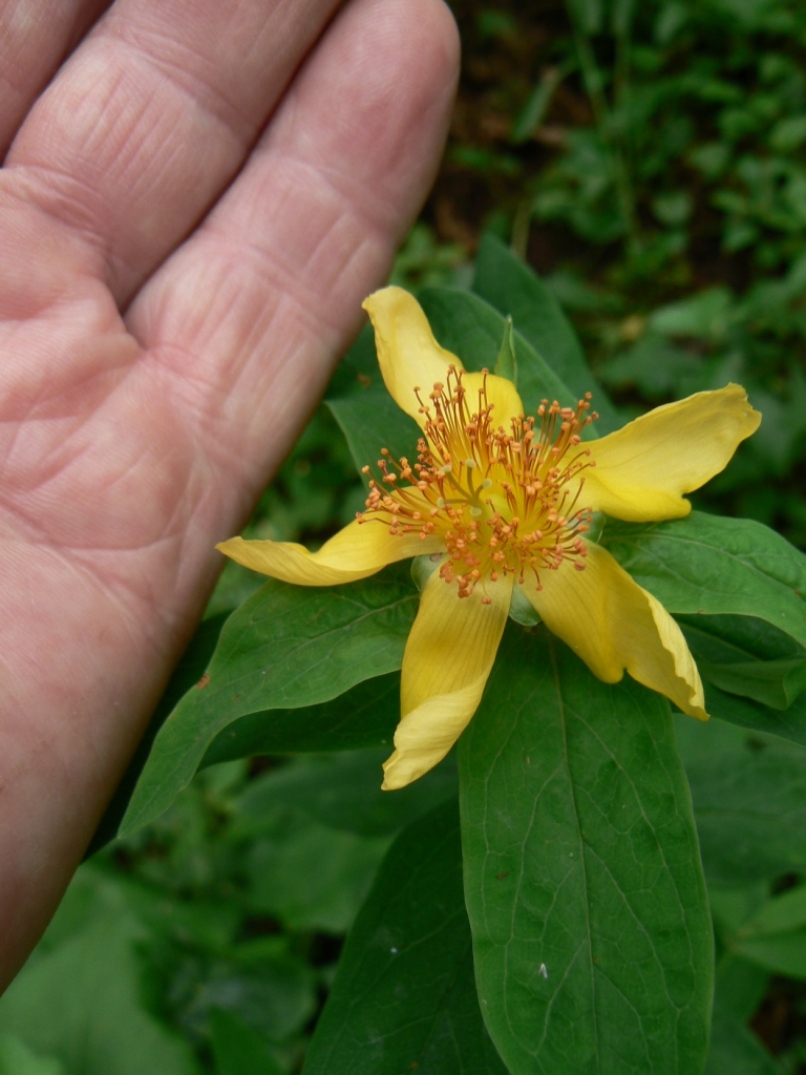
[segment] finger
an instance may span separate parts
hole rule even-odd
[[[14,135],[36,96],[51,77],[61,61],[97,17],[108,5],[111,0],[4,0],[0,5],[0,124],[0,159],[4,156]]]
[[[354,0],[340,13],[298,77],[244,171],[201,228],[152,279],[129,311],[128,324],[172,379],[165,390],[186,403],[207,434],[204,443],[223,452],[236,430],[238,455],[228,458],[249,498],[277,462],[329,375],[336,356],[361,321],[360,300],[385,277],[396,246],[430,185],[447,130],[458,64],[458,42],[452,17],[440,0]]]
[[[9,181],[16,182],[52,217],[75,229],[98,255],[98,265],[122,303],[191,228],[236,173],[294,71],[332,13],[336,0],[118,0],[36,103],[8,153]]]

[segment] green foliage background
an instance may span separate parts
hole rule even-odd
[[[499,1073],[506,1070],[478,1025],[469,938],[449,916],[463,881],[454,868],[456,767],[474,765],[469,745],[422,782],[394,796],[380,796],[377,776],[396,718],[396,665],[415,606],[405,570],[385,577],[385,591],[350,589],[368,622],[380,617],[384,630],[361,641],[376,678],[362,684],[349,681],[350,658],[337,659],[323,639],[320,676],[306,684],[319,722],[318,752],[284,759],[306,709],[285,710],[282,676],[288,657],[266,644],[277,671],[248,686],[273,713],[270,725],[245,701],[242,717],[199,745],[181,780],[203,767],[178,798],[148,800],[153,821],[97,853],[80,871],[54,923],[0,1007],[0,1075],[232,1072],[277,1075],[305,1072],[398,1073],[401,1053],[418,1056],[419,1072]],[[473,264],[481,232],[496,234],[537,267],[574,322],[597,376],[626,414],[730,380],[743,382],[765,421],[728,470],[697,498],[698,508],[757,519],[806,546],[806,68],[806,8],[792,0],[572,0],[531,5],[454,0],[466,47],[464,78],[446,162],[434,194],[398,259],[394,279],[410,286],[477,283],[493,305],[505,305],[527,337],[531,318],[552,318],[512,288],[496,297],[496,274]],[[747,726],[754,727],[757,702],[781,712],[783,739],[714,719],[704,735],[685,718],[675,722],[705,867],[717,946],[717,985],[708,1075],[806,1071],[806,761],[794,729],[803,725],[802,660],[770,629],[762,639],[780,674],[747,703]],[[364,497],[342,429],[351,400],[338,390],[372,348],[364,337],[256,512],[249,535],[316,543],[351,519]],[[401,999],[386,979],[409,885],[444,895],[405,928],[420,932],[462,989],[427,975],[419,995]],[[226,613],[262,582],[230,564],[161,716],[204,671]],[[706,637],[695,617],[684,624],[699,661],[716,684],[759,639],[740,639],[727,616]],[[378,1021],[378,1053],[336,1032],[358,1002]],[[581,355],[559,326],[551,365],[575,390]],[[313,1049],[309,1039],[343,949],[343,978]],[[366,428],[369,460],[390,437],[388,417],[378,410],[378,433]],[[518,637],[512,633],[503,652],[502,684],[516,675]],[[675,1069],[625,1054],[621,1071],[687,1070],[683,1058]],[[382,1021],[398,1002],[414,1013],[405,1033]],[[359,911],[369,889],[387,901],[383,921]],[[366,959],[378,968],[375,988],[351,993],[349,981],[366,982]],[[552,1059],[551,1071],[577,1073],[570,1039],[566,1056]],[[440,337],[440,291],[423,300]],[[478,317],[478,351],[501,344]],[[471,737],[496,735],[482,710]],[[484,840],[485,818],[467,818],[468,830]],[[435,1021],[434,1006],[450,993],[451,1002]],[[120,804],[107,821],[112,834],[121,814]],[[315,598],[298,615],[316,618]]]

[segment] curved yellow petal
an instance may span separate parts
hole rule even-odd
[[[741,441],[753,434],[760,424],[761,416],[748,402],[745,390],[739,385],[731,384],[722,389],[698,393],[680,401],[659,407],[610,435],[584,443],[595,465],[582,471],[583,488],[579,504],[620,519],[639,522],[685,517],[692,507],[682,495],[699,488],[727,465]]]
[[[492,602],[486,605],[481,602],[485,594],[479,585],[468,598],[459,598],[455,584],[447,584],[436,571],[430,578],[422,594],[418,614],[409,637],[404,655],[401,684],[401,720],[394,737],[395,751],[384,765],[384,791],[402,788],[423,775],[445,756],[471,719],[479,704],[506,624],[512,589],[512,576],[495,583],[486,582],[486,594]]]
[[[523,418],[524,412],[522,401],[514,383],[508,379],[492,374],[485,375],[477,372],[466,372],[463,376],[463,384],[467,391],[470,411],[476,411],[480,390],[485,387],[487,403],[493,406],[492,416],[494,425],[503,427],[507,432],[511,432],[511,418]]]
[[[422,540],[417,533],[392,535],[384,519],[368,517],[364,522],[354,521],[331,538],[316,553],[311,553],[303,545],[265,540],[245,540],[237,536],[216,546],[218,550],[245,567],[277,579],[297,585],[312,586],[338,585],[370,576],[389,564],[406,558],[443,551],[445,543],[435,534]]]
[[[373,325],[380,369],[387,389],[397,405],[423,428],[423,417],[419,412],[419,404],[414,388],[419,388],[426,403],[434,384],[440,382],[445,383],[450,365],[461,371],[464,367],[459,359],[436,342],[425,314],[416,299],[402,288],[391,286],[373,293],[362,303]]]
[[[523,590],[549,629],[565,641],[601,680],[612,683],[620,680],[625,669],[637,681],[667,697],[686,714],[702,720],[708,719],[701,680],[695,663],[679,626],[658,601],[638,585],[606,550],[589,543],[585,569],[580,572],[567,562],[555,571],[541,573],[542,591],[522,583]]]

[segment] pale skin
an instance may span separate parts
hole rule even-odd
[[[48,923],[200,614],[222,564],[213,545],[237,532],[315,405],[340,354],[361,323],[360,301],[383,282],[398,243],[427,192],[444,142],[459,60],[456,28],[439,0],[136,0],[0,0],[0,140],[5,158],[0,180],[0,927],[0,987],[12,978]]]

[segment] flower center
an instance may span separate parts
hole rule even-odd
[[[382,520],[393,534],[418,533],[422,539],[435,534],[443,538],[447,554],[439,570],[446,582],[456,582],[460,598],[469,596],[476,586],[512,573],[521,585],[531,573],[539,590],[542,571],[558,569],[565,560],[581,571],[587,550],[582,535],[589,529],[591,510],[577,507],[584,480],[579,475],[586,467],[595,465],[581,444],[581,430],[598,416],[590,411],[590,392],[574,410],[544,399],[537,411],[538,427],[534,418],[512,417],[509,431],[493,423],[493,408],[487,397],[487,371],[483,373],[477,401],[469,402],[462,372],[450,366],[445,384],[435,383],[426,403],[417,388],[425,435],[418,442],[418,461],[413,465],[404,457],[396,461],[385,448],[381,450],[380,483],[371,478],[365,513],[358,514],[359,521]]]

